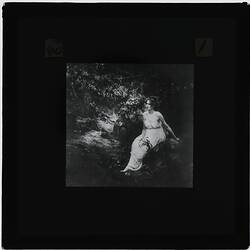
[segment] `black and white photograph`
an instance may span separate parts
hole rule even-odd
[[[2,226],[2,249],[222,249],[247,249],[249,245],[249,20],[249,6],[245,3],[186,4],[182,3],[110,3],[97,0],[95,3],[5,3],[2,9],[3,29],[3,97]]]
[[[91,186],[102,187],[106,186],[131,187],[174,187],[193,188],[193,112],[194,64],[126,64],[104,63],[67,63],[66,68],[66,175],[66,187],[82,187]]]

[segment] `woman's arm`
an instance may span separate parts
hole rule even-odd
[[[142,134],[142,136],[141,141],[144,137],[146,132],[145,128],[144,119],[144,113],[141,113],[141,118],[143,125]]]
[[[143,140],[145,136],[146,131],[145,128],[144,123],[143,123],[142,136],[141,140]]]
[[[179,140],[178,136],[177,138],[176,136],[171,128],[166,122],[163,116],[159,111],[158,114],[160,121],[161,121],[164,128],[177,140]]]
[[[144,139],[146,131],[146,128],[144,122],[144,114],[142,114],[141,118],[142,116],[142,120],[143,126],[140,142],[141,141]]]

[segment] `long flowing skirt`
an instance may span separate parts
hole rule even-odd
[[[131,170],[132,171],[136,171],[140,169],[142,167],[143,159],[149,151],[150,150],[156,147],[162,142],[166,141],[166,135],[162,127],[158,128],[152,129],[146,129],[144,138],[141,142],[142,136],[142,134],[135,138],[135,139],[132,144],[131,148],[130,159],[127,165],[123,171]]]

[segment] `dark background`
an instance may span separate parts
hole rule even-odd
[[[238,4],[170,5],[157,4],[153,5],[87,5],[5,4],[3,16],[4,24],[4,98],[3,201],[3,248],[87,248],[91,247],[168,248],[211,248],[248,248],[248,211],[247,170],[248,154],[243,148],[248,146],[248,114],[243,112],[248,104],[248,93],[245,80],[248,61],[248,33],[243,32],[248,13],[245,5]],[[85,62],[194,64],[195,73],[194,106],[194,174],[195,189],[191,189],[74,188],[65,188],[65,62],[78,62]],[[214,44],[212,57],[195,57],[195,38],[212,37]],[[49,38],[55,38],[63,41],[64,53],[62,58],[45,58],[45,40]]]

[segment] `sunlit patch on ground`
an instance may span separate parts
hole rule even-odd
[[[86,133],[86,134],[79,137],[80,138],[75,140],[72,142],[77,143],[84,144],[89,147],[93,146],[100,147],[106,149],[110,149],[115,148],[119,146],[119,141],[112,138],[110,139],[105,138],[102,136],[103,132],[99,131],[95,131],[93,130]]]

